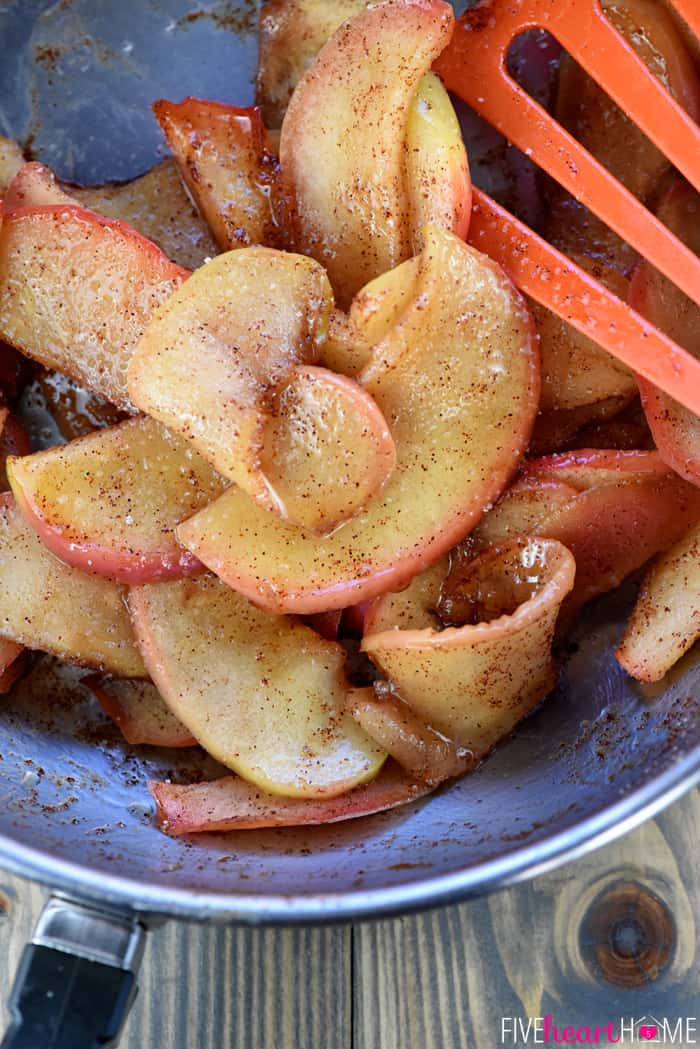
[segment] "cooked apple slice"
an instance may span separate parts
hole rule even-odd
[[[156,582],[199,572],[202,564],[176,541],[173,527],[223,492],[226,484],[198,454],[154,420],[142,417],[85,436],[68,444],[21,457],[13,456],[7,463],[13,491],[23,515],[49,549],[64,562],[82,570],[126,583]]]
[[[3,200],[3,207],[5,212],[21,209],[57,205],[75,205],[76,201],[63,191],[58,184],[52,171],[40,163],[32,162],[23,165],[18,171],[7,188]]]
[[[645,413],[656,444],[664,460],[690,482],[700,485],[700,418],[640,376],[638,380]],[[697,357],[700,357],[700,308],[644,259],[636,269],[630,289],[630,305]],[[700,254],[700,195],[685,182],[676,181],[662,202],[657,214],[662,222],[694,251]]]
[[[367,816],[408,804],[430,793],[434,788],[426,783],[413,781],[398,764],[389,760],[374,780],[335,798],[303,799],[283,797],[267,794],[239,777],[227,776],[212,781],[185,785],[151,782],[147,785],[156,802],[158,819],[161,829],[173,837],[194,833],[328,824]]]
[[[406,128],[406,173],[414,251],[421,251],[423,229],[428,224],[434,224],[450,230],[460,237],[466,237],[471,213],[471,182],[467,156],[458,120],[448,94],[438,76],[431,72],[425,74],[420,81],[409,110]]]
[[[102,709],[118,726],[127,742],[137,745],[145,744],[169,748],[182,748],[196,745],[196,740],[169,709],[151,681],[103,678],[93,675],[82,679],[81,684],[89,688]]]
[[[537,418],[530,443],[530,455],[541,456],[566,450],[572,447],[588,447],[579,442],[579,434],[591,426],[613,420],[628,407],[627,397],[615,397],[588,404],[583,404],[573,408],[557,409],[540,413]]]
[[[371,5],[339,28],[321,51],[295,90],[283,122],[280,146],[280,160],[284,184],[294,201],[294,242],[297,249],[320,260],[327,268],[339,305],[346,309],[354,295],[364,284],[412,255],[411,207],[406,176],[406,127],[413,99],[421,78],[451,37],[454,19],[450,5],[439,0],[392,0]]]
[[[298,364],[313,362],[325,331],[331,304],[330,286],[322,268],[311,259],[258,246],[222,254],[195,272],[154,317],[139,342],[128,368],[129,393],[137,406],[191,442],[218,471],[269,507],[271,499],[259,462],[271,396]]]
[[[9,492],[0,495],[0,635],[14,642],[55,654],[66,661],[91,666],[123,677],[141,677],[147,674],[136,646],[120,589],[114,583],[85,574],[58,561],[47,549],[24,519]]]
[[[697,525],[655,562],[646,577],[616,655],[618,660],[631,676],[643,681],[658,681],[700,637],[700,525]]]
[[[24,647],[11,641],[0,641],[0,694],[3,695],[8,693],[26,670],[28,665],[27,653]]]
[[[211,755],[266,791],[297,797],[320,797],[338,794],[375,777],[386,756],[344,712],[347,684],[344,677],[344,653],[340,645],[326,641],[300,622],[263,613],[212,576],[131,589],[128,602],[139,644],[152,679],[171,710]]]
[[[158,305],[168,298],[189,274],[169,261],[156,246],[127,226],[73,206],[48,206],[5,213],[0,231],[0,336],[37,362],[70,375],[120,408],[133,411],[126,390],[126,368],[137,340]]]
[[[18,144],[12,140],[0,135],[0,198],[4,195],[13,178],[25,163],[22,152]]]
[[[256,100],[261,107],[264,120],[268,127],[279,129],[294,89],[321,48],[343,22],[355,15],[367,5],[368,0],[268,0],[261,7],[259,26],[259,52],[256,91]]]
[[[465,545],[467,554],[525,532],[558,540],[574,554],[577,567],[574,590],[566,602],[567,619],[589,599],[614,588],[649,559],[678,540],[700,517],[700,492],[664,465],[656,452],[626,452],[591,450],[556,456],[530,462],[519,480],[484,518]]]
[[[380,497],[327,538],[319,540],[264,512],[239,491],[231,490],[177,529],[181,542],[230,585],[269,611],[309,613],[343,607],[401,586],[471,530],[486,506],[498,497],[527,445],[538,398],[537,358],[529,316],[514,288],[495,264],[450,233],[430,226],[413,301],[376,350],[361,379],[390,425],[397,452],[397,464]],[[365,379],[370,368],[375,378]]]
[[[179,103],[160,100],[153,104],[153,110],[178,164],[182,178],[211,230],[220,249],[224,251],[253,244],[276,245],[277,231],[271,207],[271,190],[277,174],[260,112],[256,107],[241,108],[189,97]]]
[[[429,605],[424,608],[424,628],[394,628],[364,635],[362,648],[388,678],[406,704],[431,727],[470,751],[475,759],[483,758],[554,687],[557,677],[551,651],[554,630],[561,603],[573,586],[575,563],[572,554],[558,542],[540,539],[515,539],[501,547],[495,547],[460,568],[458,584],[462,595],[462,607],[470,613],[464,625],[437,631],[432,625]],[[439,595],[433,593],[432,607]]]
[[[82,187],[66,186],[65,190],[83,206],[108,217],[126,222],[144,236],[158,245],[168,258],[188,269],[195,269],[216,253],[216,246],[205,221],[201,218],[185,190],[174,159],[167,158],[143,175],[127,183],[110,183],[100,186]]]
[[[396,454],[394,443],[382,413],[364,388],[347,377],[316,367],[299,367],[279,390],[272,419],[265,432],[265,442],[261,456],[261,465],[281,517],[320,535],[329,534],[340,524],[356,514],[380,493],[395,464]]]
[[[389,687],[380,689],[368,688],[352,690],[349,695],[347,708],[359,725],[403,767],[413,778],[435,786],[474,767],[476,761],[470,753],[431,728],[397,695]]]

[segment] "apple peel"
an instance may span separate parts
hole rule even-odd
[[[213,781],[184,785],[149,782],[148,787],[156,803],[158,821],[162,830],[172,836],[219,831],[229,831],[283,827],[324,825],[368,816],[411,803],[430,793],[434,788],[426,783],[413,780],[396,763],[389,761],[377,778],[338,797],[312,800],[280,797],[265,793],[255,786],[238,777],[228,776]]]
[[[167,748],[184,748],[196,745],[196,740],[169,709],[151,681],[139,681],[123,679],[106,679],[96,675],[91,675],[82,679],[81,684],[89,689],[103,710],[119,727],[126,741],[134,745],[149,745]]]

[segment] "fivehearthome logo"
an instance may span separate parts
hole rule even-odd
[[[647,1015],[638,1018],[622,1017],[613,1021],[599,1022],[588,1025],[574,1025],[554,1019],[551,1013],[541,1017],[501,1017],[501,1045],[509,1046],[544,1045],[615,1045],[637,1047],[648,1045],[676,1045],[685,1048],[700,1043],[699,1018],[689,1016],[672,1018]]]

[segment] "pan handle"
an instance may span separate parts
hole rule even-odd
[[[96,1049],[115,1045],[137,989],[136,976],[143,952],[145,930],[133,917],[114,914],[53,896],[46,905],[39,919],[32,942],[24,950],[9,1003],[12,1019],[0,1049]]]

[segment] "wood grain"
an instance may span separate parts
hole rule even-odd
[[[659,817],[619,841],[538,879],[484,899],[416,916],[347,928],[268,930],[199,927],[174,922],[151,932],[139,981],[141,990],[122,1039],[122,1049],[492,1049],[501,1045],[501,1017],[541,1016],[550,1011],[559,1024],[592,1024],[651,1014],[672,1019],[697,1014],[700,1003],[700,872],[697,861],[700,834],[700,792],[695,790]],[[611,922],[604,901],[626,899],[618,919],[624,923],[639,915],[669,913],[674,940],[659,977],[651,981],[642,965],[633,987],[609,981],[598,963],[598,938],[610,939],[597,918]],[[18,879],[0,875],[0,890],[8,905],[0,924],[0,999],[5,1002],[20,954],[43,903],[44,891]],[[636,973],[634,964],[621,967],[623,973]]]

